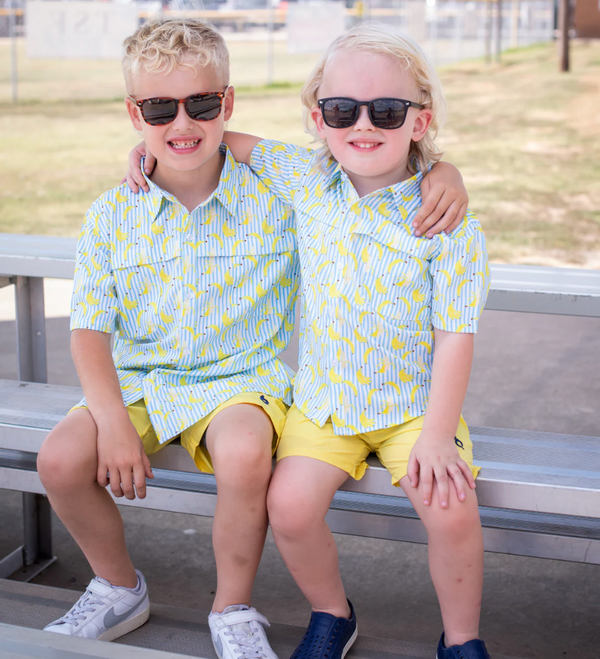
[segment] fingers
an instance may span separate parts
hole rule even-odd
[[[407,470],[407,474],[412,487],[415,488],[419,485],[419,463],[416,457],[412,453],[409,458],[408,466]]]
[[[99,462],[98,465],[97,476],[97,480],[98,484],[102,487],[106,487],[109,483],[108,470],[106,465]]]
[[[143,461],[134,465],[133,470],[133,478],[135,485],[135,492],[140,500],[146,498],[146,480],[145,476],[146,470],[146,466]]]
[[[134,177],[133,178],[133,174],[128,172],[126,178],[124,179],[129,187],[132,193],[137,194],[139,193],[139,187]],[[123,183],[123,181],[120,182]]]
[[[431,226],[436,223],[444,212],[445,208],[438,209],[439,203],[444,195],[443,189],[434,185],[429,191],[413,221],[414,233],[417,237],[421,235]]]
[[[448,508],[449,493],[448,480],[448,476],[447,471],[445,467],[436,467],[434,471],[435,479],[437,483],[438,495],[440,506],[443,508]]]
[[[434,476],[432,467],[428,465],[427,466],[421,465],[420,473],[421,479],[421,485],[424,505],[428,506],[431,504],[433,487],[433,480]]]
[[[120,469],[120,486],[119,488],[124,496],[129,500],[135,499],[135,494],[132,467],[130,466],[125,466]],[[115,493],[111,477],[111,488],[115,494],[115,496],[120,496]],[[134,465],[134,469],[138,465]]]
[[[449,475],[453,482],[456,491],[457,497],[459,501],[464,501],[466,498],[466,492],[468,488],[466,480],[459,466],[457,464],[453,465],[449,465],[448,470]]]
[[[157,161],[156,160],[152,153],[148,152],[146,154],[144,170],[148,177],[153,171]]]
[[[150,479],[154,478],[154,476],[151,465],[150,461],[146,454],[144,452],[142,459],[144,467],[144,470],[146,478],[150,478]]]
[[[110,485],[112,493],[116,497],[123,497],[123,491],[121,487],[121,475],[116,465],[112,465],[109,471],[110,479]]]
[[[467,212],[468,208],[467,203],[463,203],[460,207],[454,219],[450,225],[444,230],[448,234],[455,230],[462,222]]]
[[[466,462],[462,460],[458,460],[457,464],[466,481],[468,485],[471,489],[476,489],[476,483],[472,471],[470,467]]]

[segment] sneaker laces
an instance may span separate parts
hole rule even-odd
[[[66,614],[57,620],[54,624],[76,624],[81,620],[85,620],[87,613],[95,612],[97,607],[103,605],[104,601],[101,597],[88,587],[86,591]]]
[[[227,630],[223,632],[224,636],[233,637],[229,642],[233,647],[233,651],[239,655],[239,659],[268,659],[267,650],[261,646],[261,642],[260,633],[263,629],[261,623],[266,626],[270,626],[268,620],[257,611],[248,612],[253,619],[227,625]],[[237,609],[241,612],[248,611],[243,609]]]

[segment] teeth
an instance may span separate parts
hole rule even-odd
[[[201,141],[199,140],[194,140],[192,141],[176,141],[178,142],[171,141],[170,143],[175,149],[179,149],[190,148],[195,146]]]
[[[372,148],[378,145],[377,143],[354,143],[355,146],[357,146],[362,149],[367,149]]]

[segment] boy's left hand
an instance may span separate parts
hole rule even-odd
[[[468,464],[461,458],[452,438],[444,437],[432,432],[422,431],[410,454],[407,473],[411,485],[415,488],[421,483],[424,505],[431,505],[434,479],[437,484],[440,506],[447,509],[449,502],[450,481],[452,481],[458,500],[462,502],[466,499],[466,489],[475,489],[475,480]]]
[[[414,235],[419,236],[425,234],[429,239],[442,231],[449,234],[458,226],[466,214],[469,198],[460,173],[458,169],[449,163],[438,162],[424,178],[421,185],[422,205],[413,222]]]

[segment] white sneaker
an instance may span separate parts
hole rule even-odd
[[[133,589],[113,586],[105,580],[96,576],[89,584],[86,591],[64,616],[46,626],[45,631],[84,638],[108,641],[112,641],[136,629],[148,620],[150,607],[147,587],[143,575],[137,569],[138,585]]]
[[[245,605],[235,605],[226,607],[223,613],[211,613],[208,619],[212,640],[217,656],[221,659],[278,659],[276,655],[271,648],[265,632],[265,627],[270,626],[268,620],[254,609]]]

